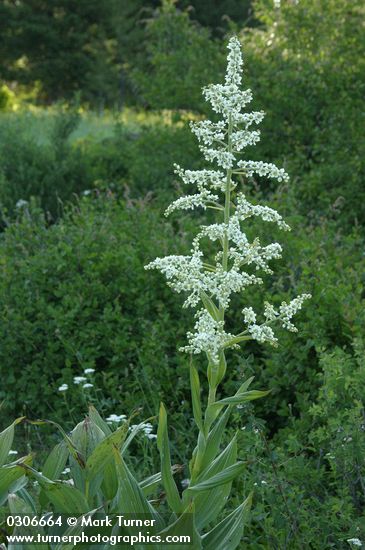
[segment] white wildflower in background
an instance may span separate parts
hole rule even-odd
[[[84,370],[84,374],[91,374],[95,372],[95,369],[93,368],[87,368],[85,369]]]
[[[18,453],[18,451],[14,450],[10,450],[8,454],[9,455],[17,455]]]
[[[106,418],[106,422],[109,424],[116,423],[125,422],[127,418],[126,415],[123,414],[119,415],[115,414],[111,414]]]
[[[147,422],[148,423],[144,423],[137,425],[135,424],[130,427],[130,431],[134,430],[137,428],[141,431],[143,431],[144,435],[149,439],[156,439],[157,435],[152,433],[153,429],[153,427],[151,423]]]
[[[93,387],[93,384],[91,383],[86,383],[81,386],[85,389],[88,389]]]
[[[87,378],[82,376],[75,376],[73,380],[74,384],[78,385],[83,382],[86,382],[87,380]]]
[[[255,176],[272,178],[287,182],[289,178],[285,170],[271,163],[241,159],[244,148],[255,146],[261,137],[256,127],[265,118],[262,111],[243,112],[252,99],[252,90],[241,90],[243,60],[240,43],[235,36],[228,43],[227,69],[224,83],[207,86],[203,90],[203,95],[221,119],[217,122],[207,120],[191,123],[191,129],[199,141],[199,147],[206,160],[216,165],[213,169],[187,170],[175,164],[175,172],[184,184],[196,186],[196,192],[179,198],[167,208],[166,216],[177,210],[190,210],[196,208],[211,208],[220,213],[220,219],[211,225],[203,226],[193,242],[190,254],[169,256],[155,259],[145,269],[159,269],[165,276],[168,283],[175,291],[187,295],[183,307],[197,307],[194,331],[187,334],[188,344],[181,350],[196,354],[206,352],[210,364],[218,364],[221,353],[245,340],[254,339],[262,343],[278,344],[273,325],[279,325],[290,331],[297,331],[291,319],[301,309],[303,302],[309,298],[310,294],[302,294],[288,303],[283,302],[277,310],[269,303],[264,305],[263,320],[250,306],[243,308],[242,331],[235,335],[227,331],[225,317],[233,293],[244,293],[249,286],[262,284],[261,273],[272,273],[270,262],[281,257],[282,249],[279,243],[262,244],[259,238],[250,241],[244,229],[249,218],[259,218],[264,222],[274,224],[280,229],[286,231],[291,229],[278,212],[267,206],[251,204],[240,190],[236,176],[250,178]],[[202,251],[212,250],[212,246],[205,246],[208,241],[216,244],[216,252],[208,253]]]
[[[363,545],[361,540],[357,538],[350,538],[352,539],[347,539],[347,541],[350,545],[358,547],[362,547]]]
[[[68,384],[65,383],[61,385],[58,389],[59,392],[64,392],[68,390]]]

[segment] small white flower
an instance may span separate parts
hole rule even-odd
[[[352,539],[347,539],[347,542],[350,544],[354,546],[361,547],[363,546],[361,540],[357,538],[350,538]]]
[[[89,383],[85,383],[84,385],[83,383],[83,388],[85,389],[92,388],[93,386],[93,384]]]
[[[79,385],[81,383],[86,381],[87,379],[86,377],[80,376],[75,376],[73,380],[74,384]]]
[[[245,223],[251,218],[259,218],[265,222],[274,224],[280,229],[289,232],[290,228],[277,211],[269,207],[250,203],[242,192],[235,192],[242,177],[249,178],[256,174],[261,178],[268,177],[287,182],[289,177],[285,170],[271,163],[240,159],[243,149],[253,146],[260,140],[260,131],[252,126],[262,122],[265,114],[261,111],[244,112],[244,108],[253,98],[251,89],[241,90],[243,61],[240,42],[235,36],[228,42],[227,68],[224,83],[209,85],[203,89],[204,98],[211,103],[213,111],[221,115],[218,121],[205,120],[191,123],[191,129],[198,140],[200,149],[206,160],[216,165],[210,170],[186,170],[175,164],[175,172],[185,185],[194,185],[197,192],[180,197],[167,208],[166,215],[178,210],[191,210],[195,208],[211,208],[217,210],[220,216],[219,222],[201,228],[194,240],[189,255],[172,255],[156,259],[147,265],[145,269],[157,269],[165,276],[168,285],[175,291],[187,295],[183,306],[197,308],[194,330],[187,333],[188,344],[180,349],[189,353],[206,353],[210,364],[218,364],[220,355],[225,349],[234,347],[245,339],[254,339],[262,343],[277,344],[277,339],[271,326],[275,322],[290,331],[297,331],[291,320],[309,294],[303,294],[288,303],[283,302],[277,311],[271,304],[264,304],[264,322],[260,324],[252,307],[246,307],[242,310],[247,328],[236,336],[226,330],[225,313],[231,302],[231,296],[236,293],[244,293],[248,286],[262,284],[263,280],[255,272],[272,273],[270,262],[281,257],[282,249],[278,242],[263,245],[257,237],[251,243],[245,231]]]
[[[15,205],[17,209],[20,209],[27,206],[28,205],[28,201],[21,199],[19,199],[16,204],[17,205]]]
[[[17,455],[18,453],[18,451],[14,450],[10,450],[8,454],[11,455]]]
[[[95,372],[95,369],[93,368],[87,368],[84,370],[84,374],[91,374]]]
[[[64,392],[68,390],[68,384],[65,383],[61,385],[58,389],[59,392]]]
[[[71,472],[69,471],[71,471],[69,467],[66,467],[62,472],[63,475],[65,475],[69,473]]]
[[[108,415],[110,416],[106,418],[106,422],[109,424],[115,423],[119,423],[122,421],[126,421],[127,416],[123,414],[119,415],[115,414]]]

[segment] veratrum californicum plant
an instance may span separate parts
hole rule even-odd
[[[187,210],[198,207],[215,209],[221,213],[221,221],[203,227],[194,240],[190,255],[175,255],[156,259],[145,268],[160,270],[166,277],[170,286],[177,292],[187,292],[187,297],[184,306],[198,307],[194,332],[188,333],[188,345],[181,350],[194,353],[206,352],[210,365],[218,365],[220,356],[223,351],[249,339],[276,344],[277,340],[272,327],[276,323],[291,331],[297,331],[291,319],[310,295],[302,294],[288,303],[283,302],[278,310],[267,302],[264,307],[262,323],[257,321],[257,316],[252,307],[245,307],[242,312],[246,329],[234,335],[225,331],[225,314],[229,306],[232,293],[242,292],[249,286],[263,283],[258,274],[261,270],[270,274],[269,260],[281,257],[282,248],[278,242],[263,246],[258,238],[250,243],[242,227],[245,221],[254,216],[259,217],[264,221],[277,224],[280,229],[287,231],[291,229],[276,211],[266,206],[254,205],[247,201],[234,177],[257,174],[286,182],[289,178],[286,172],[269,163],[238,159],[245,147],[254,145],[260,140],[260,131],[250,127],[260,123],[265,115],[263,111],[243,112],[244,107],[253,100],[251,90],[240,90],[243,64],[240,43],[234,36],[229,42],[228,62],[224,84],[211,85],[203,89],[204,96],[211,104],[213,110],[223,118],[218,123],[207,120],[191,123],[192,132],[198,137],[200,149],[206,160],[217,164],[219,168],[212,170],[186,170],[177,165],[175,171],[185,184],[197,185],[197,193],[179,198],[168,207],[166,216],[178,209]],[[206,258],[201,248],[201,243],[206,238],[221,245],[213,259]],[[245,270],[254,267],[255,275]]]

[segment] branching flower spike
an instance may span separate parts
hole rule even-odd
[[[228,61],[224,84],[209,85],[202,91],[213,110],[223,118],[217,122],[207,120],[191,123],[192,132],[198,137],[200,149],[206,160],[217,165],[219,169],[190,171],[175,165],[176,172],[185,184],[197,186],[197,193],[181,197],[171,204],[166,211],[167,215],[178,209],[213,208],[221,212],[221,220],[217,223],[203,227],[194,240],[190,255],[158,258],[145,267],[158,269],[165,275],[169,285],[176,291],[186,293],[185,306],[198,307],[194,332],[188,332],[188,344],[182,350],[194,353],[206,352],[210,364],[217,365],[224,350],[251,338],[276,345],[277,341],[272,326],[276,323],[292,331],[296,330],[291,319],[310,295],[306,294],[297,297],[288,304],[283,303],[277,311],[271,304],[265,304],[264,319],[260,324],[252,307],[243,308],[243,318],[246,328],[235,335],[225,332],[225,314],[229,306],[232,293],[241,293],[250,285],[261,284],[260,271],[270,273],[269,260],[280,258],[282,250],[280,244],[274,243],[263,246],[258,238],[250,243],[243,229],[244,222],[254,216],[275,224],[282,230],[291,230],[277,212],[269,207],[250,204],[242,192],[238,191],[238,184],[234,179],[236,175],[251,176],[255,173],[259,175],[285,181],[289,179],[285,170],[270,163],[239,159],[244,149],[257,143],[260,138],[260,131],[251,127],[263,121],[264,115],[262,111],[244,112],[244,108],[252,99],[251,90],[241,90],[243,60],[239,40],[234,36],[228,43]],[[213,258],[206,258],[201,248],[202,239],[208,239],[219,244],[219,249]]]
[[[245,148],[256,144],[260,137],[259,131],[251,126],[261,123],[264,112],[244,113],[244,108],[253,98],[250,90],[241,91],[242,59],[240,43],[234,36],[229,42],[228,64],[224,84],[211,85],[203,90],[204,96],[221,118],[218,122],[206,121],[191,123],[191,129],[198,139],[200,148],[206,160],[215,164],[216,168],[193,171],[176,166],[176,172],[185,184],[196,186],[198,192],[180,198],[170,205],[165,214],[197,208],[213,208],[219,217],[215,223],[202,226],[193,241],[190,254],[169,256],[155,259],[145,268],[161,270],[173,290],[186,294],[184,306],[195,308],[196,323],[193,331],[187,334],[188,343],[182,350],[194,354],[205,353],[208,360],[207,373],[209,392],[205,400],[201,391],[199,371],[191,360],[190,377],[193,415],[198,432],[198,439],[189,464],[189,480],[181,495],[172,477],[165,406],[161,403],[157,441],[161,458],[161,470],[168,502],[181,522],[185,514],[193,511],[196,540],[195,548],[222,550],[240,547],[243,529],[251,501],[251,495],[234,511],[219,523],[213,526],[229,496],[232,481],[240,475],[246,467],[244,462],[237,461],[238,452],[236,437],[221,451],[225,429],[232,407],[266,396],[268,391],[247,390],[253,378],[244,381],[233,396],[217,399],[217,388],[224,378],[226,370],[225,351],[251,339],[276,345],[278,340],[272,328],[276,323],[291,331],[296,331],[291,319],[310,295],[304,294],[276,309],[269,303],[265,304],[261,323],[252,307],[246,306],[242,312],[242,327],[235,333],[226,330],[226,313],[230,306],[232,293],[242,293],[251,285],[261,284],[260,272],[271,273],[270,261],[281,257],[281,246],[277,243],[263,245],[257,237],[251,243],[244,230],[244,224],[253,216],[284,230],[291,229],[276,211],[265,206],[251,204],[240,190],[237,176],[250,176],[254,174],[275,178],[280,181],[289,179],[286,172],[272,164],[241,159],[242,152]],[[203,252],[213,249],[212,254]],[[214,527],[206,533],[209,525]]]

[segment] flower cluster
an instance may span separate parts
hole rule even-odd
[[[279,229],[287,231],[291,229],[278,213],[270,207],[250,203],[242,192],[237,192],[238,182],[233,179],[236,175],[250,177],[254,174],[283,181],[289,180],[286,171],[270,163],[238,159],[243,149],[256,144],[260,138],[260,132],[250,127],[263,121],[263,111],[243,112],[244,108],[252,99],[251,90],[241,90],[243,60],[239,40],[233,36],[228,45],[227,67],[224,84],[211,85],[203,89],[203,94],[215,112],[221,115],[221,120],[214,122],[207,120],[191,123],[191,129],[198,139],[200,148],[206,160],[216,164],[217,169],[186,170],[175,164],[175,172],[185,184],[197,186],[197,193],[181,197],[171,204],[166,211],[166,216],[178,209],[213,208],[221,213],[223,219],[218,223],[202,226],[193,242],[190,254],[169,256],[155,259],[145,269],[157,269],[164,274],[169,285],[177,292],[186,294],[184,307],[198,307],[194,332],[187,333],[188,343],[182,350],[193,353],[206,353],[211,362],[217,363],[220,350],[236,345],[241,337],[276,344],[277,339],[271,326],[274,322],[291,331],[296,331],[291,319],[301,308],[304,301],[310,297],[307,293],[297,297],[288,304],[284,303],[276,310],[269,304],[265,305],[264,313],[265,321],[259,325],[253,308],[247,307],[242,311],[247,329],[235,336],[225,330],[225,312],[229,307],[232,294],[244,292],[248,286],[262,283],[260,272],[272,273],[269,263],[281,257],[281,245],[275,242],[264,246],[258,237],[251,242],[243,228],[248,218],[257,217],[266,222],[276,224]],[[215,254],[209,241],[219,245]],[[210,301],[211,307],[207,307],[206,298]]]

